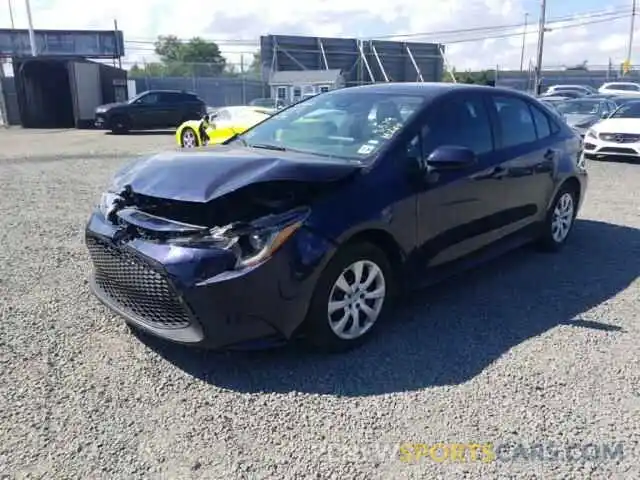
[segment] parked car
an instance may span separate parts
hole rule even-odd
[[[610,100],[602,99],[592,99],[590,96],[585,98],[575,99],[564,102],[557,106],[558,111],[562,114],[567,124],[583,136],[590,127],[604,118],[607,118],[616,108],[616,104]]]
[[[214,110],[198,120],[191,120],[183,123],[177,128],[175,136],[177,144],[184,148],[192,148],[210,144],[216,144],[221,143],[236,134],[241,133],[272,115],[274,111],[268,108],[239,106],[231,106]]]
[[[142,130],[166,128],[174,128],[178,125],[189,120],[197,120],[206,114],[206,104],[196,94],[184,91],[164,90],[149,90],[142,93],[125,102],[108,104],[97,107],[95,111],[95,126],[113,131],[115,133],[125,133],[131,130]]]
[[[604,94],[614,94],[619,96],[624,95],[640,95],[640,84],[633,82],[609,82],[603,84],[598,91]]]
[[[566,244],[587,188],[587,173],[580,161],[581,141],[569,128],[528,95],[493,87],[440,83],[384,83],[331,91],[285,109],[229,141],[195,153],[171,152],[140,159],[119,171],[88,222],[85,239],[93,262],[92,287],[94,294],[132,325],[170,341],[212,348],[255,346],[257,341],[301,338],[331,352],[349,349],[368,339],[390,312],[398,290],[429,284],[519,245],[534,241],[545,250],[558,251]],[[332,134],[318,136],[316,130],[297,127],[316,112],[342,110],[347,118]],[[403,118],[399,105],[414,105],[413,114]]]
[[[640,158],[640,99],[626,103],[619,107],[606,119],[596,124],[586,132],[584,144],[584,156],[588,159],[595,159],[613,156]]]
[[[623,105],[627,103],[636,101],[640,99],[638,96],[632,95],[624,95],[620,96],[611,96],[609,99],[614,102],[617,106],[618,107]]]
[[[280,109],[285,107],[286,103],[282,100],[278,99],[266,98],[257,98],[249,102],[249,106],[261,107],[265,108],[274,109]]]
[[[546,90],[545,94],[554,95],[561,94],[564,92],[569,91],[582,93],[584,95],[590,95],[598,93],[597,90],[592,87],[583,85],[552,85]]]
[[[560,96],[567,98],[580,98],[588,95],[582,91],[574,90],[561,90],[563,91],[558,91],[550,93],[545,93],[539,96],[539,98],[555,97]]]

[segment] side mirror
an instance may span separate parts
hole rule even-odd
[[[426,162],[429,169],[436,171],[461,170],[469,167],[477,163],[477,156],[473,151],[468,148],[464,147],[449,145],[445,145],[437,148],[429,155]]]

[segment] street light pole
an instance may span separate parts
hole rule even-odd
[[[524,25],[522,43],[521,55],[520,64],[520,71],[523,71],[524,56],[525,52],[526,39],[528,23],[528,18],[529,14],[525,12],[524,21]]]
[[[629,38],[628,49],[626,60],[627,60],[628,64],[631,64],[632,50],[634,38],[635,21],[636,11],[636,0],[633,0],[632,5],[632,10],[630,28]]]
[[[37,56],[37,52],[35,34],[33,27],[32,17],[30,5],[30,0],[25,0],[26,11],[27,15],[28,23],[29,37],[31,52],[32,56]]]
[[[534,85],[536,94],[541,94],[541,73],[543,57],[544,41],[544,37],[546,21],[546,0],[541,0],[541,8],[539,21],[538,34],[537,57],[534,79],[535,79]]]
[[[8,4],[9,15],[10,17],[11,29],[15,29],[15,26],[13,13],[12,4],[11,0],[7,0]]]

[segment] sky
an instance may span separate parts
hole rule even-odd
[[[76,0],[30,0],[34,29],[112,29],[115,18],[125,37],[126,66],[136,62],[154,60],[152,42],[159,35],[173,34],[185,39],[196,36],[218,41],[223,53],[235,64],[258,49],[258,36],[268,34],[286,34],[328,37],[354,37],[367,39],[403,35],[399,40],[437,42],[445,44],[447,61],[459,70],[487,68],[519,68],[522,48],[524,18],[528,12],[528,33],[525,44],[524,65],[535,62],[537,39],[536,27],[540,13],[540,0],[324,0],[302,1],[280,0],[235,0],[230,8],[228,2],[189,2],[177,0],[109,0],[105,2],[80,2]],[[612,0],[608,3],[594,0],[547,0],[547,15],[549,31],[545,36],[543,64],[548,67],[572,66],[587,61],[590,66],[606,65],[610,59],[617,65],[626,57],[630,27],[632,0]],[[0,28],[10,28],[9,3],[11,1],[15,28],[28,28],[25,0],[0,0]],[[636,28],[632,63],[640,62],[640,19],[636,18]]]

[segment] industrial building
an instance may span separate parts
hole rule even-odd
[[[326,38],[299,36],[267,35],[260,38],[260,48],[264,81],[269,82],[274,97],[290,96],[292,100],[299,93],[304,96],[303,90],[306,86],[308,92],[318,93],[327,89],[381,82],[402,82],[441,81],[444,67],[444,46],[439,44],[372,40],[361,40],[350,38]]]
[[[115,63],[124,53],[123,33],[118,31],[77,31],[35,30],[37,56],[32,56],[28,30],[0,29],[0,57],[12,59],[14,77],[2,78],[2,88],[8,124],[17,124],[29,128],[81,128],[93,125],[95,108],[99,105],[128,99],[126,71],[91,59],[112,59]]]

